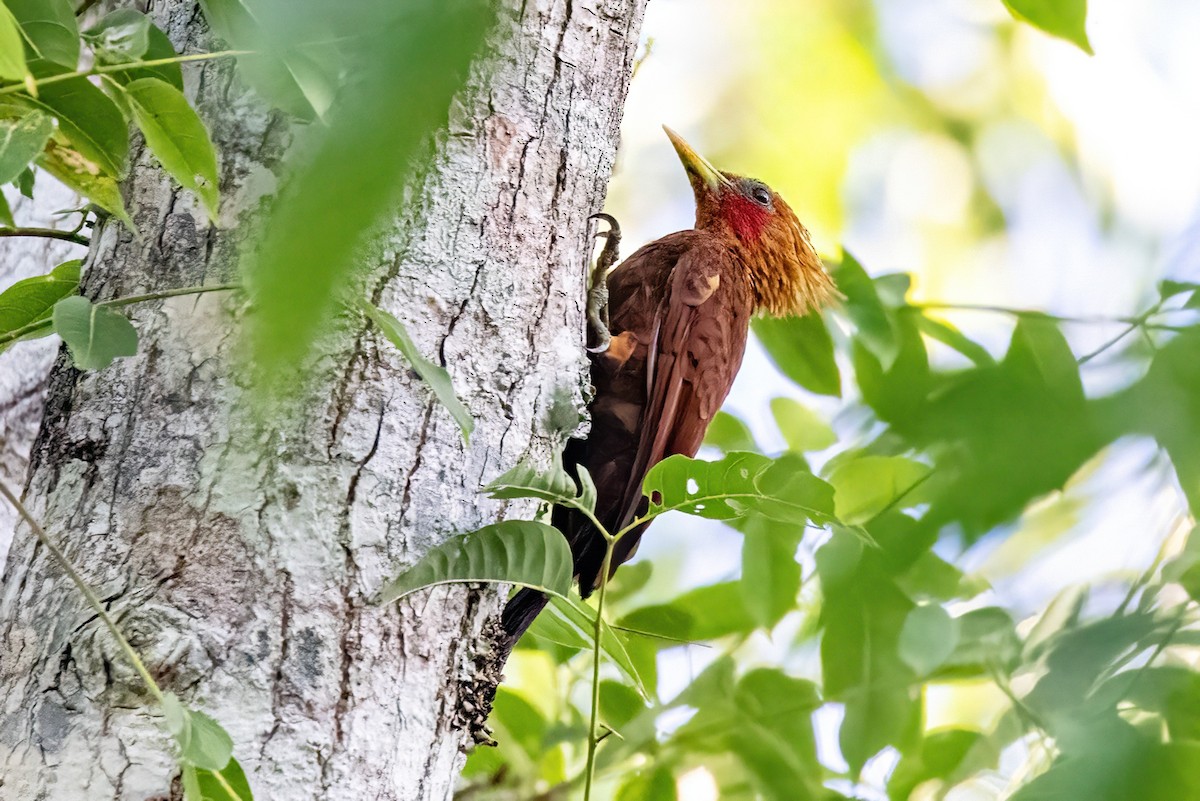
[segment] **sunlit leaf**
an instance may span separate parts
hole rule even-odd
[[[516,584],[563,597],[569,591],[572,578],[572,559],[570,549],[560,532],[542,523],[513,520],[486,526],[476,531],[453,537],[428,552],[414,565],[386,584],[379,594],[378,603],[388,603],[420,590],[444,584],[484,582]]]
[[[138,333],[126,317],[105,307],[92,304],[88,299],[76,295],[59,300],[53,307],[52,317],[54,330],[67,345],[76,367],[82,370],[98,370],[106,368],[117,358],[137,354]]]
[[[174,693],[166,693],[163,699],[163,707],[167,727],[176,740],[182,759],[192,766],[210,771],[220,771],[226,768],[232,755],[232,739],[219,723],[204,713],[185,707]]]
[[[181,184],[199,197],[212,220],[216,220],[218,208],[218,177],[215,151],[205,126],[179,90],[158,78],[143,78],[125,85],[124,90],[135,121],[145,137],[147,145],[165,170]]]
[[[326,125],[309,127],[302,145],[293,149],[294,159],[283,171],[290,176],[280,189],[260,240],[260,247],[246,267],[246,277],[257,305],[249,357],[264,377],[284,375],[306,355],[314,339],[327,325],[347,290],[351,273],[363,267],[355,252],[384,217],[393,213],[406,176],[432,133],[446,124],[452,99],[465,80],[469,65],[492,21],[493,7],[482,0],[424,0],[405,4],[397,22],[391,15],[364,40],[359,63],[371,67],[358,70],[354,81],[343,81],[337,101],[328,111]],[[284,390],[283,384],[266,382],[266,389]]]
[[[802,387],[820,395],[841,396],[841,376],[834,354],[833,341],[820,313],[812,313],[802,317],[758,317],[753,320],[753,332],[763,346],[771,360],[782,373]]]
[[[704,444],[715,447],[725,452],[742,451],[759,452],[759,448],[746,424],[734,415],[724,411],[718,411],[711,422],[705,435]]]
[[[799,452],[819,451],[829,447],[837,442],[837,436],[825,421],[813,411],[794,399],[785,397],[776,397],[771,400],[770,406],[775,422],[791,450]]]
[[[0,184],[6,183],[16,180],[27,167],[30,162],[42,152],[53,130],[53,124],[51,118],[41,111],[31,110],[20,117],[0,120]]]
[[[37,322],[45,321],[46,325],[35,331],[28,332],[19,338],[23,339],[34,338],[54,333],[49,321],[54,305],[60,300],[77,292],[79,287],[81,260],[71,260],[57,266],[50,274],[24,279],[15,283],[0,294],[0,339],[10,336],[15,332]],[[0,343],[1,350],[7,343]]]
[[[68,0],[3,0],[5,4],[20,23],[26,38],[26,44],[33,55],[71,70],[78,66],[80,47],[79,32],[74,13],[74,9]]]
[[[0,79],[15,81],[23,80],[28,72],[24,51],[24,45],[18,23],[4,3],[0,1]]]
[[[1015,18],[1025,21],[1052,35],[1073,43],[1088,54],[1093,54],[1086,30],[1087,0],[1002,0]]]
[[[448,371],[425,358],[417,348],[402,323],[389,313],[362,299],[359,306],[391,343],[402,353],[414,370],[430,388],[438,400],[457,422],[462,432],[464,441],[468,441],[474,427],[474,420],[456,394]]]
[[[126,8],[112,11],[99,20],[94,26],[84,33],[84,38],[91,46],[99,62],[109,64],[133,62],[143,58],[149,47],[150,20],[146,15],[133,9]]]
[[[845,524],[855,524],[867,522],[884,510],[898,503],[911,506],[917,501],[913,493],[930,473],[928,465],[902,457],[866,455],[844,461],[835,467],[828,478],[835,491],[837,518]]]

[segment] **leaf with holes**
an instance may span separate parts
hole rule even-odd
[[[538,522],[513,520],[490,525],[473,532],[453,537],[425,554],[418,562],[385,585],[378,598],[378,603],[388,603],[420,590],[449,583],[510,583],[539,590],[556,596],[565,597],[570,588],[573,572],[572,556],[565,538],[556,529]]]
[[[82,370],[98,370],[109,366],[115,358],[137,354],[138,335],[131,323],[123,316],[107,308],[93,304],[85,298],[73,295],[55,303],[52,315],[54,330],[67,344],[75,366]]]
[[[733,520],[755,511],[776,520],[801,524],[811,521],[820,524],[831,520],[833,513],[833,490],[829,485],[812,475],[802,460],[794,456],[774,459],[754,453],[734,452],[717,461],[709,462],[676,455],[661,461],[649,471],[643,483],[643,491],[650,499],[647,519],[669,511],[679,511],[712,519]]]

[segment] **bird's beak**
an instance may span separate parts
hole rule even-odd
[[[671,141],[686,171],[692,179],[697,179],[713,193],[718,193],[721,188],[730,184],[729,180],[691,147],[681,136],[664,124],[664,130]]]

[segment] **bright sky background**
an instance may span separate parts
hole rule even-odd
[[[660,126],[668,123],[721,168],[757,175],[779,190],[801,214],[824,251],[834,256],[843,242],[873,275],[903,270],[914,273],[914,299],[1038,309],[1062,315],[1110,317],[1133,314],[1148,305],[1160,277],[1200,280],[1200,6],[1191,0],[1091,0],[1088,29],[1095,56],[1012,21],[999,0],[882,0],[848,3],[831,0],[652,0],[643,35],[654,44],[635,76],[625,115],[621,153],[607,208],[623,222],[627,254],[640,244],[692,224],[693,205],[686,179]],[[1002,537],[980,543],[961,563],[991,580],[1002,603],[1033,612],[1068,584],[1145,568],[1185,512],[1181,497],[1150,442],[1126,442],[1114,447],[1059,497],[1046,501]],[[681,518],[659,524],[646,538],[639,556],[654,560],[657,574],[677,569],[686,586],[737,576],[741,537],[708,520]],[[831,417],[843,404],[806,395],[779,376],[753,343],[726,408],[744,418],[764,445],[783,448],[767,408],[770,397],[791,394]],[[955,312],[946,317],[1001,354],[1013,323],[1004,315]],[[1078,354],[1097,346],[1121,329],[1115,325],[1070,325],[1066,330]],[[1083,375],[1093,392],[1119,387],[1133,377],[1099,358]],[[706,658],[693,650],[675,657],[697,672]],[[703,777],[688,776],[690,798],[703,801]],[[778,661],[787,655],[764,640],[764,658]],[[835,418],[834,427],[848,434],[854,427]],[[1037,566],[1012,579],[1036,554]]]

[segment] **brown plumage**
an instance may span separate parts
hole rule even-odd
[[[650,467],[672,454],[696,455],[709,424],[730,390],[743,357],[751,316],[759,309],[775,315],[802,314],[817,307],[835,292],[805,229],[781,197],[760,181],[717,171],[670,129],[666,130],[688,174],[697,203],[696,228],[670,234],[639,249],[614,270],[608,278],[610,324],[613,337],[604,351],[593,355],[591,373],[596,395],[591,405],[592,425],[588,439],[570,441],[563,456],[567,469],[575,475],[577,466],[586,467],[597,487],[597,518],[614,534],[634,520],[647,506],[640,485]],[[552,519],[571,544],[581,594],[586,598],[598,585],[605,549],[604,539],[578,511],[556,507]],[[547,602],[541,593],[526,589],[516,594],[504,610],[503,625],[514,642]],[[612,571],[632,556],[645,526],[625,534],[613,550]]]

